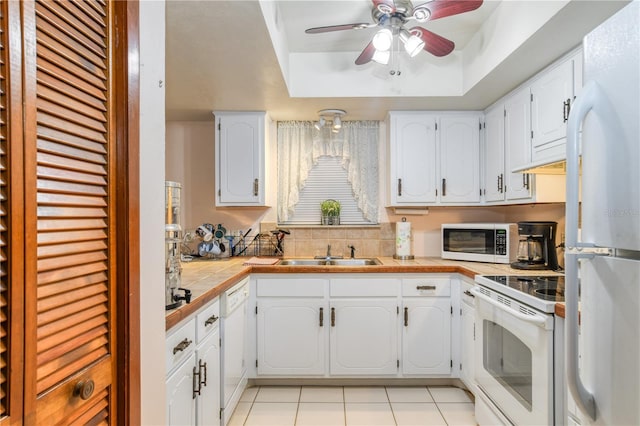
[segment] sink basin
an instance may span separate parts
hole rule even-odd
[[[359,258],[355,259],[337,259],[331,260],[326,264],[337,266],[362,266],[381,265],[381,263],[378,259],[374,258]]]
[[[327,264],[326,259],[282,259],[277,265],[290,266],[322,266]]]
[[[332,259],[328,261],[325,259],[284,259],[279,262],[278,265],[287,266],[362,266],[381,265],[381,262],[375,258],[357,258],[353,259]]]

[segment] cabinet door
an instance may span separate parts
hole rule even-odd
[[[371,298],[373,299],[362,299],[330,300],[330,375],[395,375],[398,371],[398,335],[397,326],[398,308],[396,299]]]
[[[203,426],[220,425],[220,360],[219,331],[215,330],[201,343],[196,350],[198,361],[197,368],[200,373],[200,393],[197,399],[197,425]]]
[[[438,182],[440,190],[440,201],[444,203],[467,203],[480,201],[480,175],[479,171],[480,159],[479,127],[480,121],[477,115],[470,116],[443,116],[440,120],[440,182]]]
[[[475,387],[474,370],[475,342],[475,309],[471,306],[464,302],[461,303],[462,317],[462,328],[461,361],[462,364],[461,379],[469,389],[473,390]]]
[[[451,374],[451,343],[450,339],[451,327],[451,303],[450,298],[431,297],[427,298],[405,300],[403,307],[403,331],[402,335],[403,361],[402,370],[404,374]]]
[[[489,202],[504,201],[505,197],[505,193],[504,189],[505,183],[505,154],[504,121],[505,113],[504,104],[499,104],[485,111],[485,123],[484,127],[485,135],[485,150],[484,189],[485,201]]]
[[[176,425],[196,425],[196,400],[193,393],[194,383],[195,354],[192,354],[174,373],[167,378],[166,385],[166,393],[167,397],[166,404],[166,417],[167,425],[171,426]]]
[[[218,205],[224,206],[245,205],[264,205],[264,175],[263,171],[265,131],[264,129],[265,113],[216,113],[218,134],[216,141],[217,171]]]
[[[390,159],[391,169],[390,196],[392,205],[422,205],[436,202],[436,121],[434,116],[425,114],[392,114],[390,121]]]
[[[326,347],[327,334],[326,330],[329,326],[329,317],[324,299],[318,298],[274,298],[258,299],[257,338],[257,348],[258,364],[257,371],[259,375],[323,375],[325,371]]]
[[[536,162],[555,155],[564,153],[564,142],[553,143],[566,137],[566,125],[568,118],[568,107],[573,99],[573,60],[566,60],[555,68],[546,72],[535,81],[531,87],[532,101],[531,121],[532,125],[532,161]]]
[[[505,101],[505,147],[506,159],[505,182],[506,198],[510,200],[531,198],[531,178],[528,174],[518,173],[511,173],[512,169],[529,164],[531,160],[531,100],[529,88],[527,87],[516,92]]]

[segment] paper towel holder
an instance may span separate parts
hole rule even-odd
[[[393,258],[399,260],[412,260],[414,259],[414,255],[409,254],[405,255],[398,255],[397,253],[393,255]],[[401,221],[404,222],[408,221],[407,220],[406,217],[402,217]],[[396,252],[397,250],[397,244],[396,246]]]

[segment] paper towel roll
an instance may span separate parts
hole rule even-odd
[[[396,222],[396,256],[407,256],[411,255],[411,222]]]

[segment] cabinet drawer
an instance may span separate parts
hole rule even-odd
[[[402,280],[402,295],[406,297],[446,297],[450,296],[450,279],[442,277],[425,277],[423,278],[408,278]]]
[[[219,299],[217,298],[212,302],[203,310],[196,315],[196,335],[198,344],[203,341],[205,337],[218,328],[220,315],[220,306]]]
[[[169,373],[184,360],[188,358],[194,351],[196,344],[195,345],[196,329],[195,318],[194,317],[169,335],[166,339],[165,357],[166,361],[166,372]]]
[[[256,292],[258,297],[324,297],[327,280],[323,279],[258,279]]]
[[[398,296],[399,280],[390,278],[345,278],[343,279],[332,279],[330,283],[330,297],[368,297],[391,296]]]

